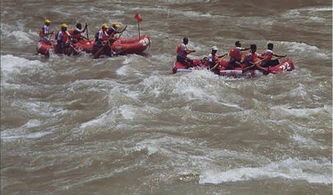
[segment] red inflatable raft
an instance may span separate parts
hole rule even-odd
[[[111,47],[107,47],[98,55],[111,55],[111,51],[116,54],[130,54],[137,53],[139,54],[145,51],[149,47],[151,43],[149,35],[144,35],[136,38],[122,38],[117,40],[113,43]],[[39,41],[37,45],[37,52],[45,56],[49,56],[51,51],[60,54],[73,55],[77,54],[82,51],[89,53],[93,52],[94,46],[94,40],[84,39],[72,44],[64,51],[60,51],[54,43],[43,41]],[[95,48],[95,51],[97,51],[101,48]]]
[[[64,51],[60,51],[54,43],[43,41],[39,41],[37,44],[37,52],[43,55],[48,56],[49,56],[51,51],[60,54],[73,55],[77,54],[82,51],[89,53],[91,53],[94,44],[94,40],[84,39],[74,43],[70,44],[68,48]]]
[[[51,55],[50,54],[50,50],[53,50],[53,44],[50,42],[42,41],[38,41],[37,46],[37,53],[47,56]]]
[[[139,54],[144,52],[150,45],[151,41],[148,35],[144,35],[136,38],[125,38],[119,39],[112,43],[108,42],[103,46],[94,46],[93,50],[94,58],[98,58],[102,55],[110,56],[119,55],[133,54],[135,53]]]
[[[225,60],[221,60],[220,64],[222,68],[220,70],[216,71],[222,76],[242,77],[247,76],[254,76],[259,73],[260,74],[264,71],[254,70],[250,70],[244,71],[242,70],[246,67],[244,66],[230,70],[227,70],[224,68],[229,62]],[[193,67],[188,68],[183,64],[179,62],[175,62],[173,67],[172,70],[173,73],[182,72],[192,72],[193,70],[208,69],[208,62],[207,58],[203,58],[205,59],[194,59],[193,62]],[[283,60],[278,64],[274,66],[264,68],[266,75],[267,73],[276,74],[287,71],[291,71],[295,69],[294,63],[291,60],[287,59]]]
[[[151,41],[150,42],[150,38],[148,35],[144,35],[136,38],[125,38],[119,39],[112,44],[112,49],[115,53],[120,54],[126,54],[141,53],[145,51],[150,45]]]
[[[89,39],[84,39],[82,40],[81,40],[77,42],[72,44],[75,49],[75,50],[79,51],[83,51],[89,53],[93,52],[92,51],[93,45],[94,45],[94,41]]]

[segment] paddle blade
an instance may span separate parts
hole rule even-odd
[[[143,21],[143,19],[141,15],[139,14],[141,13],[136,13],[134,16],[134,17],[137,21],[139,23]]]

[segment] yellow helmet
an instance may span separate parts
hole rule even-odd
[[[50,24],[52,22],[50,20],[46,19],[44,21],[45,24]]]
[[[61,28],[68,28],[68,25],[64,23],[62,25],[61,23]]]
[[[108,25],[107,24],[103,24],[102,27],[104,29],[108,28]]]
[[[119,23],[112,23],[112,27],[114,28],[118,28],[122,25]]]

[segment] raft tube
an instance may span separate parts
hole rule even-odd
[[[244,66],[230,70],[223,69],[225,68],[229,61],[223,60],[220,63],[222,68],[219,71],[219,75],[224,76],[238,77],[242,77],[255,76],[259,74],[262,74],[262,71],[256,70],[251,70],[244,72],[243,73],[243,69],[247,66]],[[202,59],[194,59],[193,62],[193,67],[188,68],[183,64],[179,62],[175,62],[172,68],[172,72],[174,73],[181,72],[192,72],[193,70],[208,69],[208,62]],[[274,66],[263,68],[266,70],[266,74],[277,74],[282,72],[291,71],[295,69],[294,63],[291,60],[287,59],[282,61],[278,64]]]
[[[136,38],[123,38],[119,39],[112,44],[112,46],[111,46],[113,51],[118,54],[134,54],[134,53],[138,54],[142,53],[150,46],[151,42],[150,38],[148,35],[144,35]]]

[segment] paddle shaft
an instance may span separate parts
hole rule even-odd
[[[127,26],[126,24],[125,29],[124,27],[118,38],[119,39],[122,35],[125,30],[126,30]]]
[[[89,39],[88,26],[86,22],[87,27],[86,32],[87,38]]]

